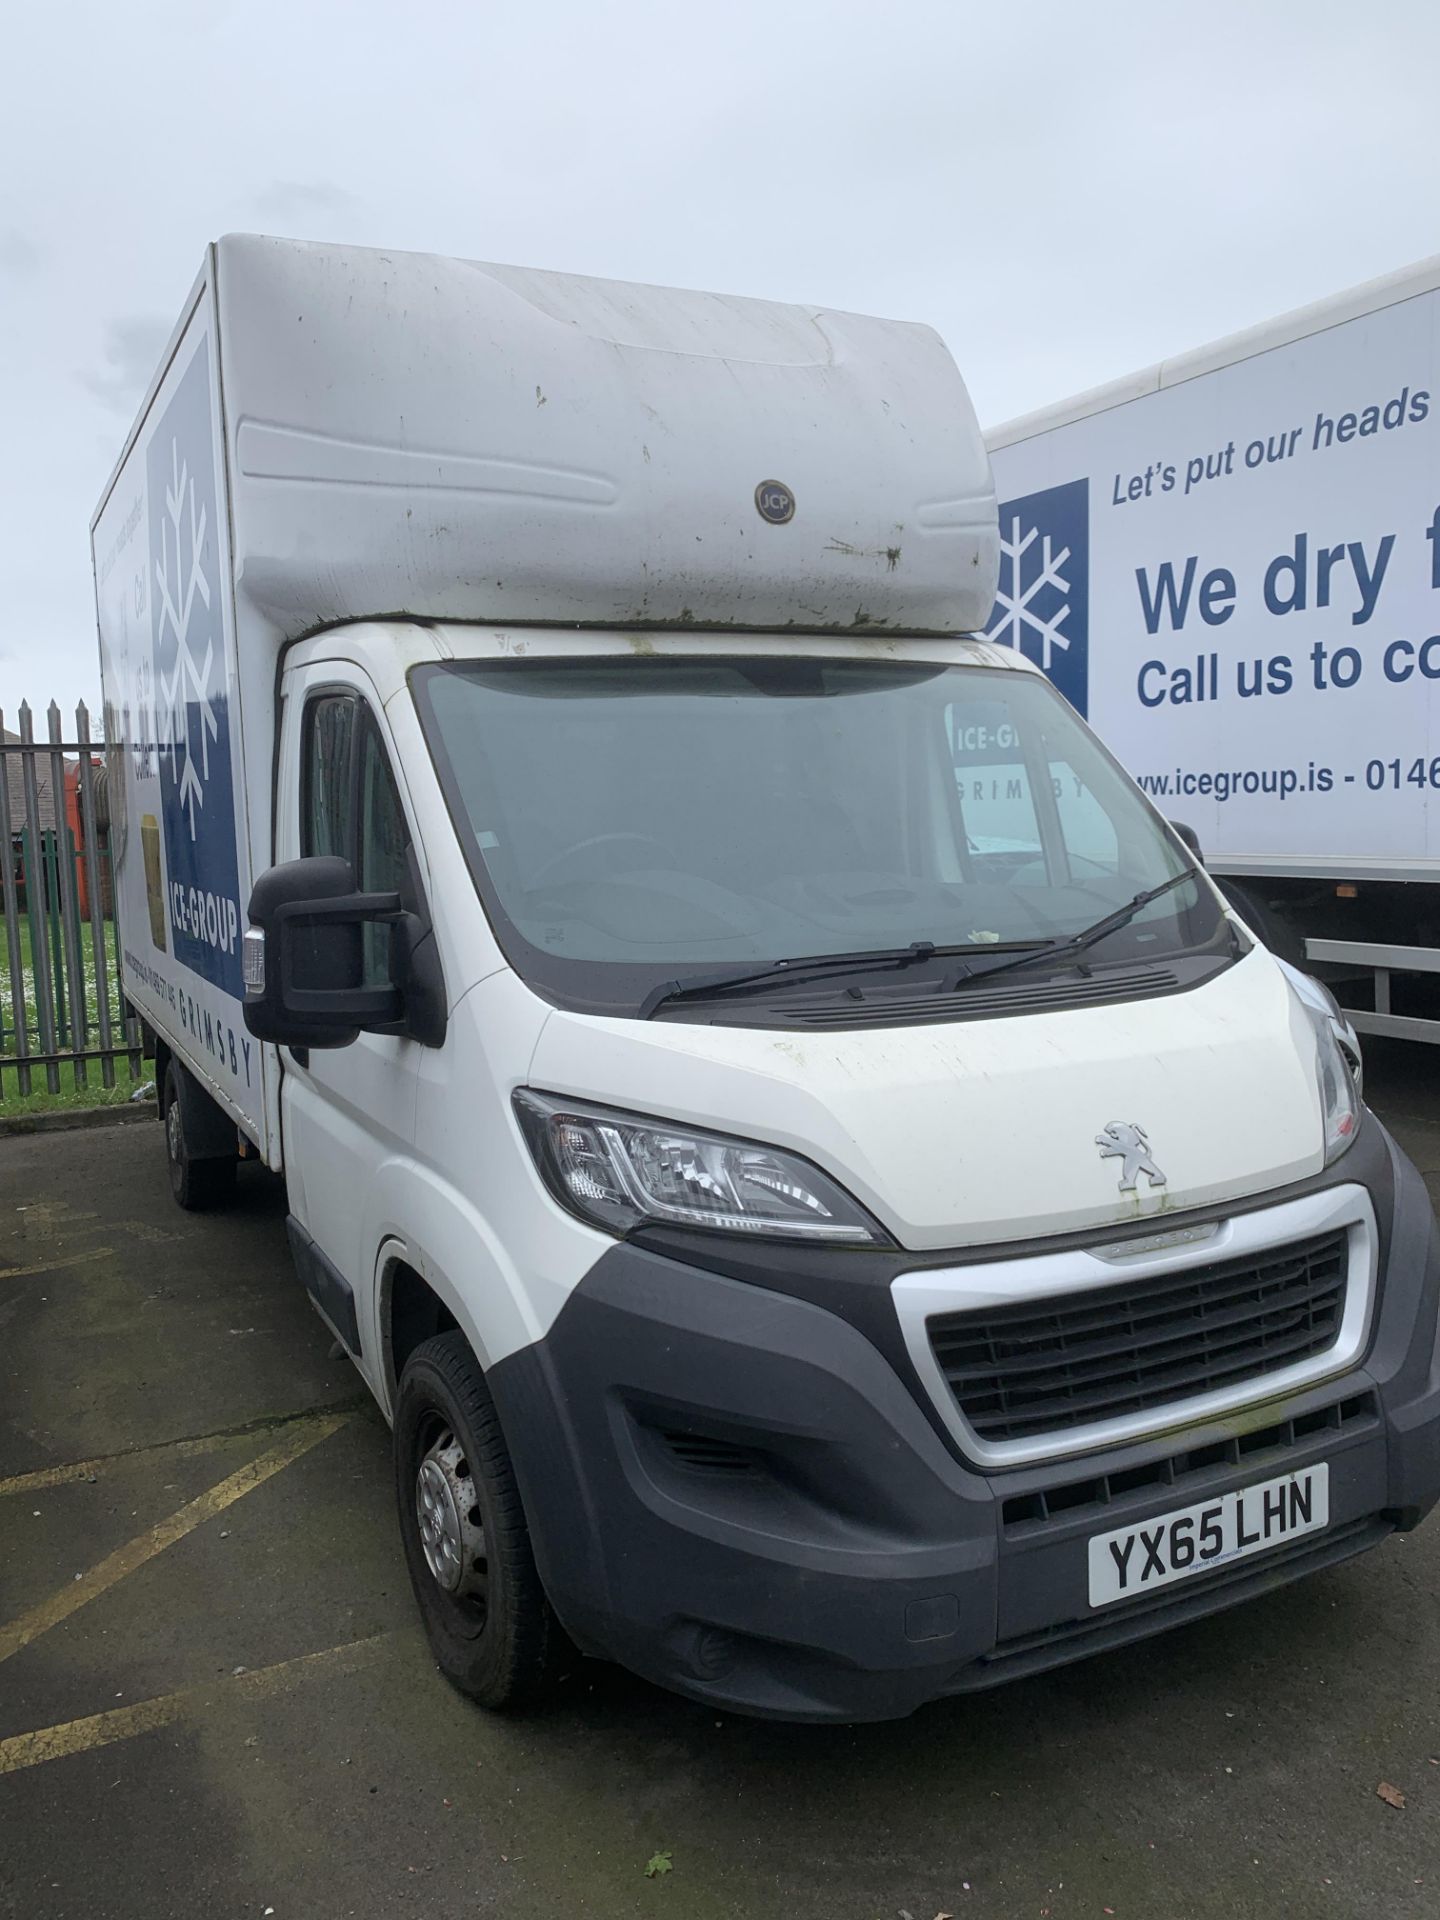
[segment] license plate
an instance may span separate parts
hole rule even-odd
[[[1096,1608],[1149,1593],[1175,1582],[1275,1547],[1328,1525],[1328,1464],[1320,1463],[1276,1479],[1220,1495],[1211,1500],[1090,1538],[1088,1549],[1090,1606]]]

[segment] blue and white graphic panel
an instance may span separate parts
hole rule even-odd
[[[175,958],[236,999],[241,998],[239,874],[228,702],[223,580],[219,556],[209,352],[203,340],[166,405],[146,451],[150,562],[150,600],[154,655],[154,705],[170,926]]]

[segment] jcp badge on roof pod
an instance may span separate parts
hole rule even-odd
[[[771,524],[780,525],[789,522],[794,516],[796,508],[795,496],[787,486],[777,480],[770,479],[760,482],[755,491],[755,504],[762,518]]]

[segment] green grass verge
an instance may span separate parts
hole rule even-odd
[[[20,986],[31,1050],[40,1050],[39,1013],[30,918],[22,912],[18,921]],[[82,979],[81,993],[91,1027],[97,1026],[100,995],[88,920],[79,926],[78,954]],[[0,1053],[13,1051],[14,999],[11,980],[8,941],[0,928]],[[123,1015],[115,960],[117,938],[114,922],[102,921],[103,968],[112,1025],[118,1030]],[[47,920],[43,927],[42,942],[51,990],[52,1015],[60,1005],[60,984],[66,973],[64,947],[58,926]]]
[[[131,1080],[126,1061],[116,1062],[116,1084],[108,1089],[102,1084],[100,1062],[90,1062],[89,1085],[78,1086],[71,1066],[59,1068],[60,1090],[54,1093],[48,1091],[44,1067],[31,1067],[32,1093],[20,1095],[14,1068],[5,1068],[0,1095],[0,1119],[59,1110],[73,1110],[125,1104],[136,1090],[153,1078],[153,1063],[145,1061],[141,1078]]]
[[[81,1085],[75,1065],[64,1062],[57,1068],[59,1091],[50,1092],[45,1067],[29,1068],[31,1092],[23,1096],[13,1059],[18,1050],[8,940],[0,927],[0,1060],[9,1054],[10,1062],[0,1067],[0,1118],[58,1110],[79,1109],[124,1103],[137,1087],[153,1077],[151,1063],[143,1063],[139,1079],[132,1079],[126,1057],[115,1060],[115,1087],[104,1087],[100,1060],[86,1062],[87,1084]],[[30,916],[22,911],[18,922],[19,983],[30,1050],[42,1050]],[[100,994],[88,920],[79,927],[80,994],[86,1010],[87,1032],[84,1044],[92,1048],[100,1044],[98,1017]],[[124,1037],[119,983],[114,975],[115,925],[108,919],[101,924],[104,947],[103,973],[114,1039]],[[64,976],[64,950],[56,922],[48,918],[40,924],[54,1008],[63,1004],[57,970]],[[57,1038],[63,1048],[64,1040],[57,1020]]]

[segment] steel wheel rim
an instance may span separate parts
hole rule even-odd
[[[182,1130],[178,1099],[172,1099],[166,1113],[166,1133],[167,1145],[171,1159],[178,1164],[181,1158],[182,1140]]]
[[[478,1492],[463,1450],[454,1432],[446,1426],[436,1436],[420,1461],[415,1480],[415,1511],[421,1548],[428,1570],[442,1591],[457,1600],[483,1601],[486,1589],[487,1559],[484,1528],[479,1509]]]

